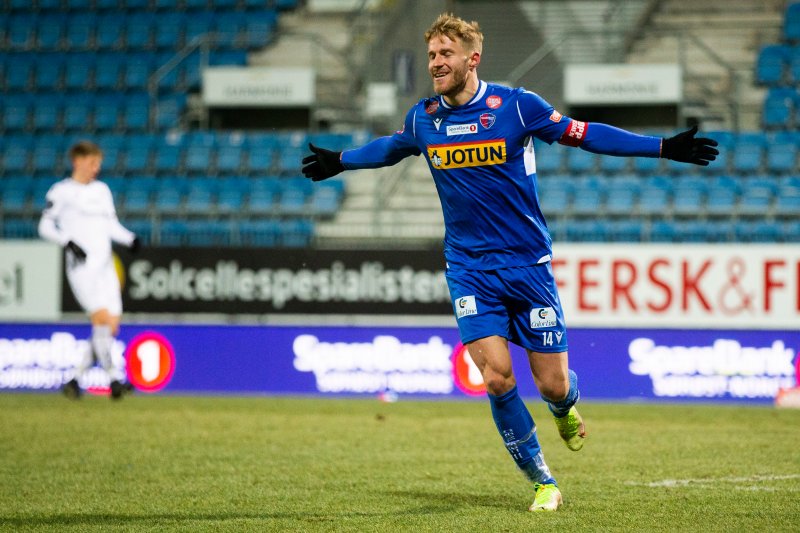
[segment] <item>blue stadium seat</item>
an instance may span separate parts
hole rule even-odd
[[[549,173],[557,173],[561,172],[562,168],[564,150],[561,145],[556,144],[549,146],[543,143],[536,143],[534,147],[535,149],[536,166],[537,174],[540,172]]]
[[[119,84],[121,76],[123,64],[121,55],[115,54],[104,54],[97,57],[95,72],[95,87],[99,90],[114,90]]]
[[[140,238],[144,246],[150,246],[153,241],[153,222],[148,218],[127,218],[124,222],[125,227],[126,227]]]
[[[269,174],[274,165],[274,158],[272,148],[252,148],[248,151],[246,159],[247,162],[245,167],[251,175],[262,175]]]
[[[187,221],[187,244],[191,246],[208,246],[223,247],[230,246],[232,241],[232,227],[230,223],[217,221],[201,220]]]
[[[61,111],[63,103],[62,97],[56,93],[51,95],[39,95],[33,108],[32,119],[32,124],[35,131],[50,131],[59,129],[61,125]]]
[[[119,120],[122,103],[119,97],[115,94],[104,94],[95,98],[94,107],[94,127],[99,130],[112,130],[117,128],[119,124]]]
[[[294,219],[279,222],[280,238],[280,244],[285,247],[294,248],[303,248],[309,246],[313,236],[314,228],[313,223],[307,220],[299,219]]]
[[[3,237],[7,239],[25,239],[29,240],[38,238],[37,221],[27,218],[22,218],[10,217],[2,221]]]
[[[800,187],[783,186],[777,192],[774,207],[774,212],[776,216],[783,217],[789,217],[796,218],[800,213]]]
[[[763,138],[761,142],[756,140],[743,138],[738,141],[734,150],[733,157],[733,170],[739,173],[747,174],[750,173],[755,173],[761,170],[763,163],[764,145]]]
[[[243,221],[239,226],[240,243],[244,246],[255,247],[274,247],[278,245],[278,239],[281,229],[277,221],[270,220]]]
[[[187,244],[188,238],[188,229],[185,221],[181,220],[168,219],[166,220],[162,220],[158,228],[159,240],[160,245],[167,246],[181,246]]]
[[[184,209],[187,215],[208,215],[213,211],[215,200],[213,191],[208,187],[201,184],[203,180],[192,180],[201,182],[190,188],[186,197],[184,205]]]
[[[36,63],[35,56],[28,54],[13,54],[8,57],[5,67],[5,78],[6,90],[13,92],[25,91],[31,84],[34,70]]]
[[[36,45],[36,16],[29,14],[18,14],[8,20],[7,43],[9,49],[16,51],[33,50]]]
[[[223,214],[231,214],[240,213],[244,207],[245,203],[244,198],[244,191],[242,187],[230,186],[229,184],[222,188],[221,188],[217,197],[216,208],[217,212]],[[224,180],[227,181],[234,181],[232,180]]]
[[[216,33],[215,42],[217,47],[230,49],[237,48],[241,45],[242,36],[249,14],[247,15],[241,12],[227,12],[219,15],[216,20]]]
[[[637,203],[640,186],[638,180],[625,178],[611,181],[607,189],[605,208],[607,213],[611,215],[629,215],[634,211]]]
[[[643,235],[643,228],[641,222],[637,220],[632,220],[627,219],[623,220],[613,220],[605,222],[605,227],[606,239],[615,242],[641,242]]]
[[[571,242],[602,242],[606,240],[607,234],[606,222],[599,220],[571,220],[566,227],[566,241]]]
[[[221,146],[217,152],[217,157],[216,168],[219,173],[226,174],[234,174],[238,173],[242,166],[244,155],[242,146]]]
[[[776,173],[786,173],[796,171],[798,167],[797,159],[798,149],[798,145],[796,142],[786,141],[782,142],[778,141],[773,143],[769,143],[767,147],[767,160],[766,167],[768,171]]]
[[[185,40],[186,44],[190,44],[195,39],[197,39],[212,33],[215,29],[214,22],[214,14],[210,12],[201,12],[197,13],[192,13],[187,17],[185,27]]]
[[[31,96],[24,94],[9,94],[0,101],[0,105],[2,105],[2,122],[4,129],[11,131],[28,129],[30,122],[30,117],[32,106]]]
[[[757,56],[755,70],[755,81],[760,84],[771,86],[780,85],[784,83],[786,70],[789,60],[789,47],[784,45],[774,44],[762,47]]]
[[[124,196],[123,210],[126,214],[146,214],[150,212],[151,206],[151,194],[149,191],[133,189],[135,190],[129,190]]]
[[[39,54],[35,66],[35,85],[38,91],[49,92],[58,91],[61,87],[64,70],[64,55],[55,53],[57,54]]]
[[[313,216],[318,217],[329,217],[334,215],[339,209],[341,201],[341,195],[336,187],[328,186],[324,186],[315,188],[308,202],[308,213]]]
[[[13,215],[20,215],[26,213],[29,207],[29,193],[27,190],[14,188],[4,188],[0,190],[0,206],[4,215],[4,216]]]
[[[35,147],[31,157],[32,169],[37,175],[46,176],[61,176],[64,169],[62,151],[60,146],[55,146],[48,144],[40,144]]]
[[[737,221],[734,225],[734,234],[737,242],[771,243],[780,241],[781,237],[781,226],[771,221],[761,220],[753,221]]]
[[[792,243],[796,243],[800,242],[800,220],[789,220],[791,221],[784,222],[781,226],[781,230],[780,230],[782,242]]]
[[[154,16],[152,13],[140,12],[134,12],[126,18],[126,44],[129,49],[145,50],[152,48],[153,39]]]
[[[797,86],[800,82],[800,46],[795,46],[790,49],[789,56],[789,64],[788,68],[789,78],[789,83]]]
[[[592,172],[595,168],[598,158],[596,154],[577,148],[573,148],[565,151],[567,167],[569,171],[577,173],[587,173]]]
[[[71,14],[66,30],[64,44],[68,50],[73,51],[87,50],[93,47],[94,43],[94,36],[97,19],[95,14],[90,13]]]
[[[183,154],[184,150],[182,146],[172,145],[160,145],[155,153],[154,166],[155,170],[161,173],[168,174],[173,174],[182,171]]]
[[[61,15],[45,15],[38,18],[36,32],[36,44],[38,50],[55,50],[60,49],[65,31],[65,17]]]
[[[658,173],[662,171],[662,162],[664,161],[658,158],[636,157],[632,159],[633,168],[635,172],[641,175],[650,175]]]
[[[176,94],[172,96],[159,99],[156,115],[156,126],[160,129],[167,129],[179,127],[182,113],[185,106],[186,99],[185,95]]]
[[[669,209],[672,198],[672,193],[673,189],[671,179],[660,176],[651,176],[642,186],[639,197],[638,209],[639,213],[648,216],[661,216]]]
[[[275,12],[268,10],[249,14],[246,18],[244,24],[243,47],[250,49],[257,49],[265,47],[268,43],[272,41],[277,23],[277,17]]]
[[[800,2],[795,2],[788,5],[785,11],[783,36],[787,41],[795,43],[800,42]]]
[[[185,23],[185,19],[184,14],[177,12],[170,12],[159,15],[155,20],[155,34],[154,38],[155,46],[160,49],[179,49],[183,46],[184,38],[183,30]]]
[[[27,172],[29,167],[31,146],[20,142],[11,142],[6,144],[3,154],[0,167],[7,173],[20,172]]]
[[[131,141],[125,149],[125,169],[128,174],[137,174],[151,171],[151,166],[153,150],[150,142],[136,142],[137,140],[146,138],[138,136],[131,136]]]
[[[142,131],[148,128],[149,122],[149,98],[147,94],[143,93],[128,96],[123,107],[122,120],[123,128],[127,131]]]
[[[96,47],[102,50],[114,50],[122,48],[126,37],[126,20],[124,16],[119,14],[111,14],[101,15],[97,20],[95,39],[95,43]]]
[[[77,54],[68,54],[65,64],[65,75],[64,84],[67,89],[79,91],[90,89],[93,83],[94,63],[94,55],[87,53],[81,53]]]
[[[655,220],[650,224],[649,231],[649,240],[653,242],[675,242],[677,238],[677,230],[672,222],[664,220]]]
[[[149,79],[151,75],[155,70],[155,60],[151,54],[143,53],[136,53],[134,54],[128,54],[124,61],[123,84],[128,90],[147,90]]]
[[[768,214],[771,208],[777,188],[774,182],[768,179],[749,178],[745,179],[740,182],[741,191],[740,200],[737,210],[740,215],[747,216],[763,217]]]
[[[764,127],[768,129],[781,128],[789,128],[792,124],[792,118],[796,105],[796,98],[794,89],[780,88],[771,88],[768,92],[763,104],[763,115],[762,119]]]
[[[181,209],[183,202],[183,196],[180,190],[168,187],[164,187],[158,189],[155,193],[154,202],[153,206],[156,211],[162,214],[172,214],[177,213]]]

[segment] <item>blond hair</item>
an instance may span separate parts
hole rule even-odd
[[[87,140],[82,140],[70,147],[68,153],[70,160],[75,160],[76,158],[97,155],[102,156],[102,149],[96,144]]]
[[[478,22],[474,21],[468,22],[458,17],[451,13],[441,13],[424,35],[425,42],[429,43],[432,38],[438,36],[445,36],[454,41],[457,39],[462,42],[467,51],[482,53],[483,35],[480,30]]]

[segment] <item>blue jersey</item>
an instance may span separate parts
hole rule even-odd
[[[449,266],[472,269],[489,270],[548,262],[551,257],[551,238],[539,204],[536,185],[536,169],[533,136],[550,144],[555,141],[604,154],[659,157],[661,139],[637,135],[602,124],[579,122],[562,115],[535,93],[480,81],[478,90],[469,103],[455,107],[449,106],[441,96],[422,100],[408,111],[403,129],[391,136],[378,139],[358,149],[343,152],[341,162],[346,169],[374,168],[393,164],[410,155],[425,155],[441,201],[445,224],[445,256]]]

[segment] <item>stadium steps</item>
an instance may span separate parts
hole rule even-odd
[[[686,65],[684,76],[684,88],[686,99],[684,114],[698,118],[705,127],[736,128],[732,107],[738,107],[738,128],[744,130],[751,130],[760,128],[764,90],[754,84],[754,66],[756,56],[762,45],[779,40],[782,24],[782,3],[775,1],[754,2],[747,0],[710,0],[700,3],[677,0],[661,1],[631,48],[627,61],[631,63],[649,64],[656,63],[680,63]],[[682,37],[682,33],[690,35],[697,39]],[[698,41],[711,51],[706,51]]]

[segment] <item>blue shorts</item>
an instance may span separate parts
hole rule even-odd
[[[498,335],[528,350],[539,352],[554,353],[567,351],[567,337],[565,323],[551,264],[549,262],[532,266],[514,267],[495,270],[472,270],[447,268],[446,277],[462,342],[465,344],[487,336]]]

